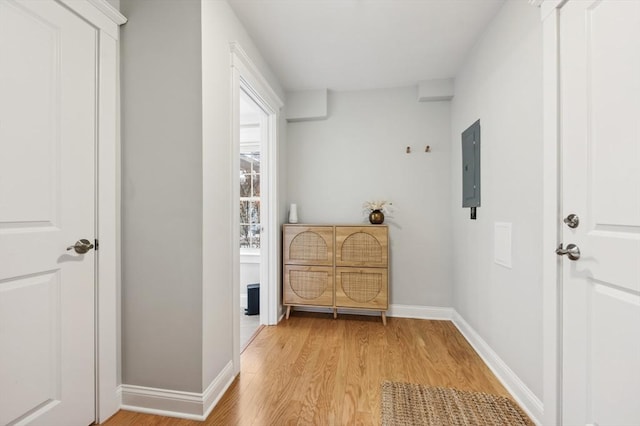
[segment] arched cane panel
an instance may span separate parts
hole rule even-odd
[[[347,237],[341,247],[341,258],[343,262],[350,263],[382,263],[383,259],[383,249],[379,241],[373,236],[367,233],[361,232],[357,232]]]
[[[325,240],[317,233],[310,231],[306,231],[300,233],[294,237],[289,246],[289,259],[292,261],[302,261],[311,262],[315,261],[322,262],[327,262],[329,251]]]
[[[309,300],[315,299],[321,296],[325,291],[329,290],[330,282],[329,272],[323,271],[290,270],[290,286],[293,292],[302,299]]]
[[[364,303],[372,301],[379,294],[382,287],[382,275],[379,273],[369,273],[358,271],[354,272],[342,272],[340,276],[342,289],[347,297],[355,302]]]

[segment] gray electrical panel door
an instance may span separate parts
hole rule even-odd
[[[476,207],[480,206],[480,119],[474,123],[462,133],[462,207]]]

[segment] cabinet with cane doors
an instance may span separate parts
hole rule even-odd
[[[339,308],[348,308],[377,311],[381,312],[382,320],[386,326],[386,312],[388,308],[388,262],[389,256],[388,227],[384,225],[312,225],[296,224],[283,226],[283,303],[287,307],[286,316],[288,320],[292,306],[308,306],[332,308],[335,319]]]

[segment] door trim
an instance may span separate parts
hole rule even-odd
[[[95,136],[96,150],[96,223],[95,238],[100,241],[100,247],[96,254],[96,266],[95,283],[96,287],[95,306],[96,329],[95,334],[95,369],[96,393],[95,414],[97,423],[103,422],[118,411],[121,404],[118,390],[120,381],[119,372],[120,355],[119,351],[120,327],[119,303],[120,289],[120,143],[119,72],[119,26],[128,20],[105,0],[56,0],[76,13],[96,28],[98,40],[96,63],[98,72],[96,80],[96,115],[97,131]]]
[[[559,135],[560,128],[559,43],[559,13],[566,0],[544,0],[540,5],[543,36],[543,191],[542,275],[543,287],[543,424],[562,424],[562,278],[561,261],[554,251],[561,239],[561,175],[561,141]]]
[[[261,281],[267,281],[266,304],[261,300],[261,311],[266,308],[267,325],[275,325],[278,321],[278,270],[279,223],[278,216],[278,189],[277,164],[279,144],[278,124],[280,120],[280,110],[284,104],[260,72],[258,68],[237,42],[230,42],[232,75],[231,124],[232,128],[231,171],[232,188],[239,188],[239,155],[240,139],[239,130],[240,126],[239,105],[240,90],[244,90],[267,114],[266,123],[269,134],[267,147],[262,141],[261,156],[266,157],[267,175],[266,185],[261,192],[266,195],[265,200],[261,200],[263,215],[267,216],[267,224],[262,234],[262,243],[265,247],[261,248]],[[232,233],[232,276],[233,354],[233,364],[234,374],[240,373],[240,328],[239,324],[240,306],[240,282],[239,271],[240,267],[239,242],[239,193],[235,189],[232,193],[232,203],[233,209],[231,225]],[[261,294],[266,294],[261,287]]]

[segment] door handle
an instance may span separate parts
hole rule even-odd
[[[90,250],[94,248],[94,246],[89,240],[85,239],[79,239],[74,245],[67,247],[67,251],[74,249],[76,253],[80,254],[84,254],[88,252]]]
[[[578,246],[574,244],[568,244],[566,248],[567,249],[563,249],[563,245],[561,242],[558,247],[555,252],[556,252],[556,254],[561,256],[563,255],[567,255],[567,257],[571,260],[575,261],[579,259],[580,257],[580,250]]]
[[[567,217],[563,219],[563,222],[570,228],[574,229],[578,227],[580,222],[579,217],[575,214],[571,213]]]

